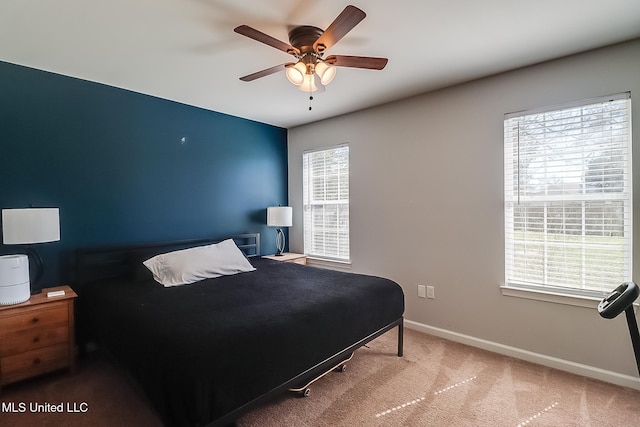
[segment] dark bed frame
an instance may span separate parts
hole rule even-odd
[[[75,266],[75,283],[74,288],[81,294],[82,287],[94,281],[111,278],[128,277],[134,276],[142,261],[158,254],[181,249],[220,242],[231,237],[247,257],[260,256],[260,233],[249,233],[220,238],[196,239],[110,247],[82,248],[76,250],[74,262]],[[349,359],[353,352],[362,346],[394,328],[398,327],[397,348],[398,358],[403,356],[403,316],[373,333],[361,339],[320,363],[307,369],[257,398],[230,412],[209,424],[209,426],[221,426],[232,425],[237,418],[264,403],[288,391],[309,383]],[[85,344],[90,338],[90,331],[78,331],[78,343]]]

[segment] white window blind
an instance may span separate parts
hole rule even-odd
[[[506,286],[525,287],[541,290],[560,290],[565,293],[587,296],[601,296],[621,283],[632,279],[632,177],[631,102],[629,92],[566,106],[506,115],[504,120],[505,232],[505,270]]]
[[[303,184],[304,240],[305,254],[322,258],[348,261],[350,257],[349,244],[349,148],[346,144],[338,147],[317,151],[303,153]]]

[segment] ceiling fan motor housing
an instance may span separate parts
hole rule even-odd
[[[289,38],[290,44],[298,49],[302,54],[309,53],[323,54],[320,50],[316,52],[313,47],[314,44],[325,31],[321,29],[313,26],[299,26],[292,28],[289,32]]]
[[[301,53],[296,57],[306,66],[306,74],[312,75],[315,71],[316,64],[322,59],[322,53],[315,50],[313,46],[318,39],[325,31],[315,26],[298,26],[292,28],[289,32],[289,40],[291,45],[298,49]]]

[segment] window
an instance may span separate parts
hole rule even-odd
[[[555,291],[582,296],[600,297],[623,282],[632,279],[631,101],[629,93],[618,95],[550,109],[507,114],[504,121],[505,225],[505,286],[544,291]]]
[[[304,240],[305,254],[322,258],[344,261],[348,261],[350,257],[349,244],[349,148],[346,144],[338,147],[317,151],[303,153],[303,199],[304,221]]]

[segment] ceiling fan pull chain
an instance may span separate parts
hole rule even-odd
[[[313,100],[313,96],[310,94],[312,93],[310,90],[309,103],[309,111],[313,110],[312,109],[311,102]]]

